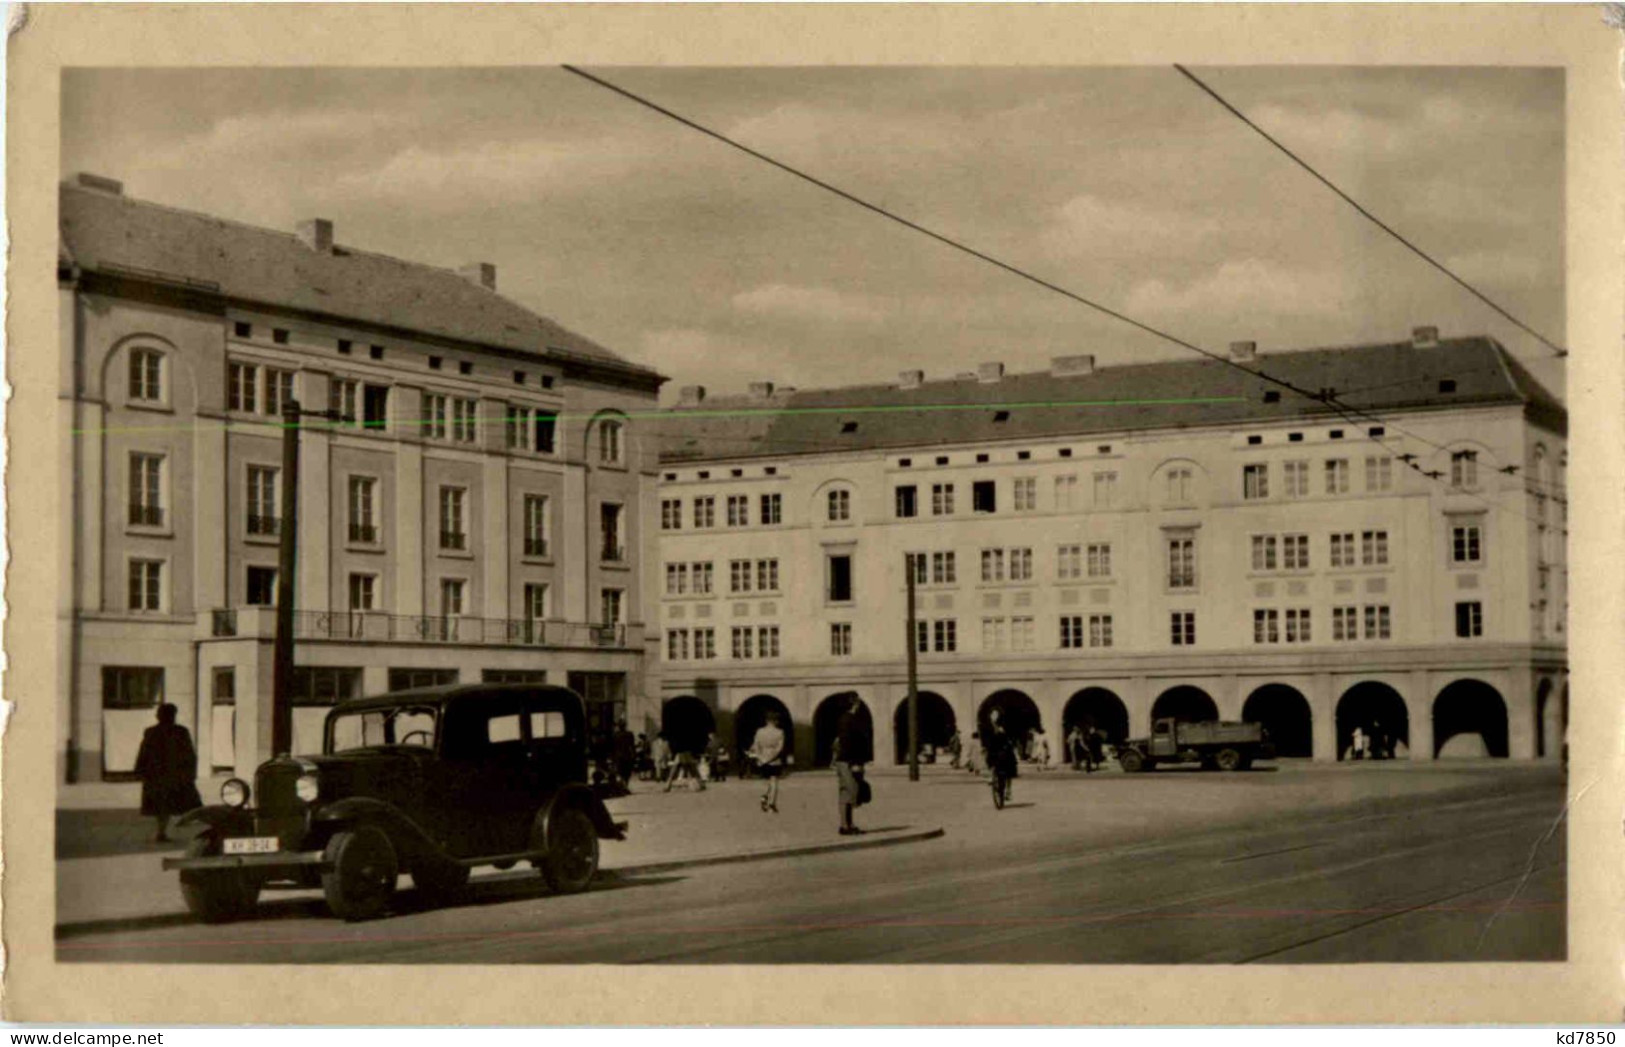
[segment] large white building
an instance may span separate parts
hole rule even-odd
[[[768,707],[790,716],[798,764],[823,763],[842,696],[858,694],[873,718],[879,759],[903,759],[907,642],[917,644],[923,739],[940,744],[956,725],[966,738],[997,704],[1020,724],[1042,723],[1056,752],[1069,725],[1088,720],[1114,736],[1146,734],[1155,715],[1261,720],[1286,754],[1333,761],[1346,753],[1355,727],[1393,737],[1412,760],[1477,752],[1517,758],[1551,757],[1560,750],[1567,698],[1565,633],[1565,409],[1491,338],[1443,339],[1426,327],[1401,343],[1261,354],[1251,342],[1231,346],[1232,363],[1199,359],[1096,368],[1093,356],[1060,357],[1049,372],[1009,375],[996,363],[945,381],[907,371],[895,384],[802,392],[755,384],[749,396],[717,400],[694,387],[662,422],[660,505],[660,706],[643,712],[681,743],[711,730],[743,748]],[[906,635],[905,570],[916,572],[918,634]]]
[[[645,686],[644,576],[654,540],[643,524],[655,500],[656,451],[637,415],[653,408],[662,378],[498,295],[494,266],[440,269],[342,246],[325,220],[302,223],[295,235],[127,199],[113,180],[81,176],[61,189],[59,464],[73,502],[62,518],[60,705],[63,779],[71,781],[126,774],[159,700],[174,702],[198,738],[202,767],[248,772],[269,750],[273,623],[281,510],[282,403],[292,396],[308,409],[334,407],[356,418],[354,424],[308,423],[300,437],[295,750],[315,750],[324,709],[339,697],[446,680],[539,680],[572,685],[588,698],[595,728],[603,732]]]

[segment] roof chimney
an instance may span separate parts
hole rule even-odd
[[[682,386],[679,391],[679,406],[693,406],[703,403],[706,395],[706,390],[704,386]]]
[[[479,262],[462,266],[457,270],[458,274],[479,286],[492,291],[496,290],[496,268],[493,263]]]
[[[299,222],[296,227],[296,233],[301,242],[314,251],[321,253],[331,253],[333,245],[333,224],[329,219],[316,218]]]
[[[986,383],[997,382],[1004,376],[1004,364],[1000,362],[985,362],[979,364],[976,372],[978,381]]]
[[[1439,343],[1439,332],[1437,326],[1422,326],[1413,328],[1412,339],[1414,348],[1423,349],[1436,348]]]
[[[774,391],[774,383],[767,381],[758,381],[749,384],[749,395],[754,399],[766,399],[771,397]]]
[[[924,376],[923,370],[910,370],[899,373],[899,389],[917,389],[923,384]]]
[[[1230,355],[1232,360],[1243,361],[1250,361],[1255,359],[1257,355],[1257,341],[1232,341],[1230,345]]]
[[[122,182],[114,179],[87,172],[78,172],[76,180],[79,187],[106,193],[117,196],[121,196],[123,192]]]
[[[1071,376],[1092,374],[1095,369],[1095,356],[1091,354],[1053,357],[1051,371],[1054,376]]]

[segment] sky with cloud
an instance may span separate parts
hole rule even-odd
[[[119,177],[131,196],[290,231],[300,218],[332,218],[341,244],[450,267],[477,260],[496,263],[502,293],[674,379],[729,393],[758,378],[804,387],[890,380],[907,368],[945,376],[999,359],[1012,371],[1043,370],[1052,356],[1094,352],[1102,366],[1190,354],[850,204],[557,68],[477,70],[73,70],[64,75],[62,169]],[[1257,340],[1262,352],[1403,338],[1417,325],[1496,336],[1561,395],[1563,371],[1550,352],[1367,222],[1170,68],[811,68],[596,68],[592,72],[886,208],[1199,345],[1222,351],[1230,340]],[[1534,328],[1561,344],[1564,336],[1564,85],[1560,70],[1248,68],[1194,70],[1227,99],[1387,221]]]

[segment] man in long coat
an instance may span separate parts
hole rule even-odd
[[[850,835],[862,833],[853,822],[853,809],[860,803],[865,765],[873,760],[872,739],[861,699],[854,695],[848,708],[839,718],[835,744],[832,754],[832,764],[837,776],[840,817],[839,835]]]
[[[156,842],[168,842],[167,827],[170,818],[203,805],[196,786],[197,756],[189,731],[176,723],[177,707],[164,702],[157,709],[158,723],[145,730],[134,769],[142,781],[140,814],[157,819]]]

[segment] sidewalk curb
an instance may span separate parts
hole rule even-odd
[[[881,835],[852,842],[834,842],[765,849],[608,868],[602,870],[601,875],[641,875],[690,868],[744,863],[848,851],[865,850],[939,838],[946,834],[941,826],[912,832]]]

